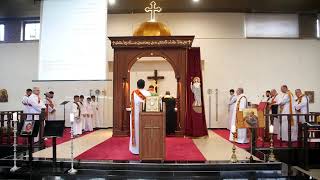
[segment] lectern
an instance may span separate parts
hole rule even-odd
[[[164,160],[165,158],[165,135],[166,137],[165,126],[165,111],[159,112],[142,112],[141,110],[140,115],[140,122],[139,151],[140,159],[143,160]]]

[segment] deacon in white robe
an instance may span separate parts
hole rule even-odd
[[[32,94],[32,90],[31,89],[27,89],[26,92],[27,93],[23,96],[22,101],[23,109],[23,113],[28,113],[29,109],[29,105],[30,106],[28,102],[28,100],[31,94]]]
[[[81,114],[81,110],[79,101],[79,97],[80,96],[76,95],[74,97],[74,102],[72,104],[72,108],[71,112],[74,114],[74,119],[72,129],[73,127],[73,135],[78,136],[76,135],[81,135],[82,133],[82,127]]]
[[[237,100],[233,110],[232,118],[231,122],[231,126],[236,126],[236,115],[238,111],[243,111],[246,107],[247,109],[247,99],[245,95],[244,96],[244,92],[243,88],[238,88],[236,92],[237,94]],[[237,128],[236,133],[237,133],[236,137],[235,142],[240,143],[248,143],[247,134],[247,129],[245,128]],[[231,141],[234,141],[232,132],[230,130],[230,134],[229,139]]]
[[[289,141],[288,130],[288,125],[291,125],[291,141],[297,141],[298,131],[298,126],[296,118],[293,115],[291,119],[289,121],[287,116],[283,116],[282,119],[281,131],[279,135],[278,133],[278,138],[279,140],[281,135],[283,141]],[[281,114],[293,114],[295,113],[294,108],[294,99],[293,95],[285,84],[281,88],[283,95],[282,99],[280,103]]]
[[[80,99],[79,103],[80,107],[81,115],[80,119],[82,124],[82,130],[85,130],[85,123],[87,116],[86,108],[86,104],[85,103],[87,102],[84,102],[84,96],[82,95],[80,95]]]
[[[228,122],[227,120],[228,124],[227,129],[231,130],[231,122],[234,109],[237,99],[237,96],[234,95],[234,89],[232,89],[229,91],[231,96],[230,95],[228,106]]]
[[[280,113],[279,108],[280,110],[279,106],[281,102],[281,100],[282,100],[280,95],[279,95],[275,89],[272,89],[271,92],[271,99],[270,106],[271,106],[270,110],[271,112],[269,113],[273,114],[272,112],[272,108],[275,108],[277,110],[276,114]],[[274,130],[273,134],[280,134],[280,124],[279,119],[278,117],[274,117],[273,122]],[[268,123],[271,124],[271,122]]]
[[[93,128],[99,127],[102,125],[99,122],[100,118],[99,117],[99,110],[98,106],[99,106],[95,96],[91,96],[91,104],[93,111],[93,116],[92,120],[93,124]]]
[[[131,153],[135,154],[139,154],[139,120],[140,106],[144,101],[143,97],[144,98],[148,96],[152,96],[151,95],[150,91],[144,90],[145,85],[145,81],[141,79],[139,81],[138,79],[137,85],[138,89],[132,92],[133,98],[133,102],[131,102],[131,107],[130,126],[130,136],[129,149]],[[132,126],[133,122],[133,118],[134,120],[134,130]],[[133,115],[134,113],[134,117]]]
[[[51,91],[47,93],[46,94],[45,104],[47,109],[46,110],[47,116],[47,120],[56,120],[56,108],[53,98],[54,93]]]
[[[295,93],[297,97],[295,104],[295,110],[296,114],[308,114],[309,112],[309,100],[307,96],[302,93],[301,89],[297,89],[296,88]],[[299,116],[299,122],[301,123],[305,123],[305,116]]]
[[[94,113],[91,103],[91,98],[89,97],[88,96],[87,101],[85,104],[86,112],[87,112],[87,116],[85,122],[85,131],[93,131],[93,113]]]

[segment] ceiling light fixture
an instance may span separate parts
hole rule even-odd
[[[193,2],[197,3],[201,0],[193,0]]]
[[[114,5],[116,2],[116,0],[108,0],[108,1],[110,5]]]

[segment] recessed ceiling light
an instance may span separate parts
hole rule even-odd
[[[201,0],[193,0],[193,2],[197,2],[196,3],[200,1]]]
[[[108,1],[110,5],[114,5],[116,2],[116,0],[108,0]]]

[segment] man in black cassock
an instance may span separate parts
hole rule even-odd
[[[166,91],[166,93],[162,100],[165,104],[166,106],[166,134],[169,135],[174,134],[176,129],[176,123],[177,115],[175,110],[176,102],[175,98],[171,96],[169,91]]]

